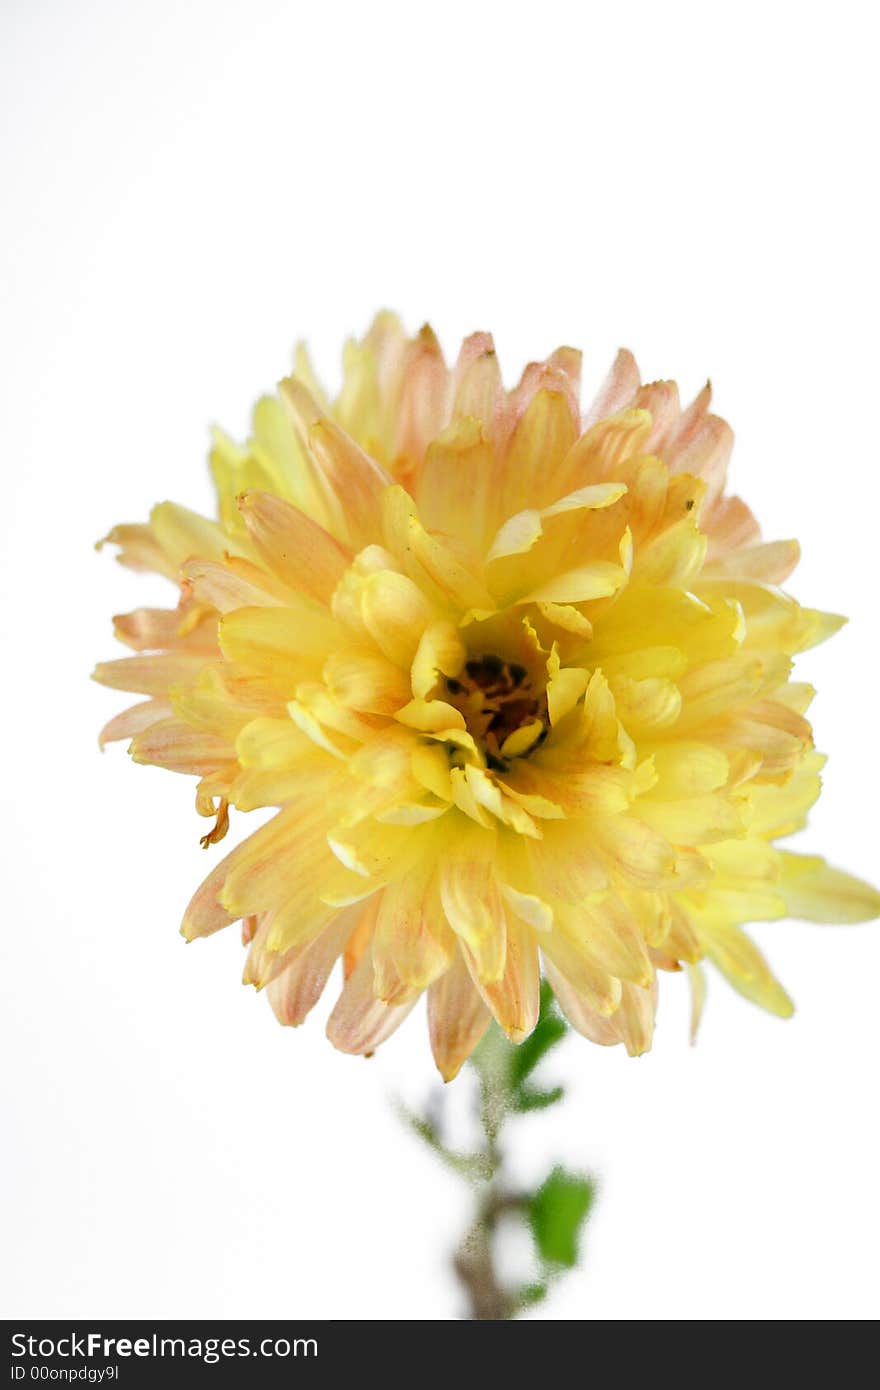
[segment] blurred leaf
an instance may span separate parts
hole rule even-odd
[[[513,1092],[513,1109],[522,1113],[546,1108],[562,1099],[564,1095],[564,1088],[559,1086],[546,1090],[528,1085],[521,1085]]]
[[[436,1125],[431,1119],[417,1115],[402,1104],[398,1103],[397,1108],[402,1120],[441,1158],[443,1162],[470,1182],[486,1181],[491,1177],[493,1170],[491,1159],[484,1153],[461,1153],[450,1149],[443,1143]]]
[[[536,1282],[522,1286],[515,1295],[515,1303],[518,1310],[538,1304],[546,1298],[549,1291],[549,1284],[545,1282]]]
[[[577,1262],[580,1230],[589,1213],[596,1192],[592,1180],[582,1175],[569,1173],[557,1165],[528,1203],[528,1215],[533,1237],[540,1256],[547,1264],[573,1268]]]
[[[539,1018],[535,1028],[529,1037],[515,1047],[511,1060],[511,1087],[516,1088],[531,1073],[548,1051],[566,1035],[567,1026],[557,1011],[552,990],[544,981],[541,987],[541,997]]]

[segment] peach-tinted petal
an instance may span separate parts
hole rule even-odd
[[[444,1080],[449,1081],[455,1077],[484,1034],[491,1020],[491,1014],[474,984],[460,952],[457,952],[448,970],[431,985],[428,994],[429,1029],[432,1051],[438,1068]]]
[[[319,525],[298,508],[266,492],[249,491],[239,496],[238,505],[247,530],[261,558],[271,572],[293,588],[325,603],[329,601],[351,560],[351,553]]]
[[[289,1026],[298,1026],[303,1022],[322,994],[334,965],[341,955],[357,921],[359,909],[346,909],[312,941],[299,951],[268,985],[268,998],[274,1012],[280,1023]]]
[[[132,738],[158,721],[168,718],[172,712],[171,704],[167,700],[155,699],[142,702],[129,708],[113,717],[103,728],[99,736],[99,743],[102,748],[108,743]]]
[[[135,762],[157,765],[176,772],[201,775],[234,762],[235,752],[231,744],[221,737],[202,730],[190,728],[183,720],[169,718],[152,724],[146,729],[135,736],[130,750]]]
[[[373,965],[371,952],[367,950],[346,982],[327,1023],[327,1035],[332,1044],[343,1052],[359,1055],[370,1054],[398,1028],[414,1006],[419,994],[415,991],[409,999],[392,1004],[386,1004],[375,996],[373,989]]]
[[[416,865],[408,875],[390,884],[383,892],[376,919],[373,941],[374,989],[377,996],[389,1004],[407,998],[413,990],[423,991],[448,968],[455,952],[455,942],[440,909],[433,867],[429,861]]]
[[[100,663],[93,672],[93,680],[115,689],[160,698],[166,696],[173,685],[195,679],[205,663],[205,656],[200,653],[176,652],[164,652],[156,654],[141,655]]]
[[[498,1023],[512,1042],[519,1043],[533,1031],[538,1018],[540,999],[540,976],[537,944],[531,928],[514,917],[507,916],[505,970],[498,982],[488,982],[481,980],[478,969],[474,971],[474,981]]]
[[[220,903],[220,896],[227,874],[239,851],[235,850],[216,866],[199,887],[187,907],[180,929],[181,933],[187,941],[210,935],[238,919]]]
[[[639,390],[641,380],[638,367],[632,353],[626,349],[620,349],[611,368],[596,397],[584,415],[584,427],[587,428],[597,421],[616,414],[633,403]]]

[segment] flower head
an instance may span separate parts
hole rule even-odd
[[[117,635],[137,654],[99,666],[97,679],[148,698],[109,722],[103,740],[130,738],[133,759],[197,776],[196,809],[216,820],[204,843],[222,839],[230,810],[280,809],[215,868],[192,899],[181,930],[191,940],[241,919],[248,949],[244,980],[267,990],[280,1021],[301,1023],[341,957],[345,982],[327,1025],[331,1041],[350,1053],[372,1052],[427,990],[431,1046],[443,1077],[454,1076],[494,1016],[515,1042],[535,1026],[542,967],[572,1025],[589,1038],[640,1053],[651,1045],[658,970],[690,969],[698,1014],[705,957],[746,997],[784,1017],[793,1006],[741,924],[792,915],[814,920],[860,921],[880,911],[878,894],[816,858],[777,848],[775,841],[800,827],[819,791],[821,763],[806,716],[812,689],[791,679],[793,655],[833,634],[842,619],[801,607],[780,588],[799,559],[795,540],[762,543],[751,511],[724,487],[733,434],[710,410],[709,386],[684,410],[673,382],[642,385],[632,355],[621,351],[597,400],[581,417],[578,352],[562,348],[505,391],[490,337],[471,336],[449,369],[429,328],[409,340],[394,317],[382,314],[362,342],[348,345],[341,395],[329,403],[300,351],[294,375],[255,407],[252,438],[242,448],[218,433],[211,457],[220,517],[212,522],[169,502],[155,508],[148,523],[112,530],[123,564],[158,571],[180,587],[177,607],[116,618]]]

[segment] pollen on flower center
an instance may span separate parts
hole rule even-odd
[[[446,679],[446,698],[463,714],[469,731],[485,753],[487,764],[497,770],[505,770],[508,760],[526,754],[546,737],[549,725],[545,689],[537,687],[527,669],[518,663],[506,661],[494,653],[488,653],[468,660],[458,677]]]

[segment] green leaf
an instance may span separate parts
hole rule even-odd
[[[513,1109],[522,1113],[546,1108],[562,1099],[564,1095],[564,1089],[561,1085],[546,1090],[529,1085],[521,1085],[513,1092]]]
[[[591,1179],[583,1175],[570,1173],[557,1166],[530,1200],[528,1206],[528,1217],[533,1237],[540,1256],[547,1264],[573,1268],[577,1262],[580,1230],[590,1211],[595,1193],[595,1185]]]
[[[516,1047],[511,1058],[511,1086],[515,1088],[531,1073],[548,1051],[567,1034],[567,1025],[556,1010],[555,999],[549,985],[543,982],[541,988],[541,1002],[538,1022],[531,1035]]]
[[[549,1292],[549,1284],[545,1282],[536,1282],[522,1286],[517,1292],[514,1299],[517,1310],[521,1310],[539,1303],[545,1299]]]

